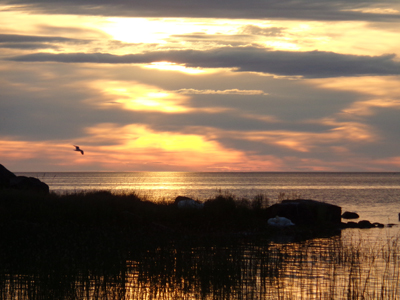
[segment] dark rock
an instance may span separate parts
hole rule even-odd
[[[370,228],[374,227],[370,221],[366,220],[361,220],[363,221],[359,221],[358,224],[358,228],[364,229],[369,228]]]
[[[9,188],[14,189],[31,191],[49,193],[49,186],[45,183],[36,178],[32,177],[21,176],[17,176],[13,173],[0,164],[0,188]]]
[[[358,228],[358,223],[350,221],[351,222],[343,223],[345,228]]]
[[[350,221],[346,223],[342,223],[341,226],[343,228],[356,228],[360,229],[377,228],[383,228],[384,226],[384,224],[378,223],[371,223],[371,222],[367,220],[363,220],[358,222],[354,222]]]
[[[32,177],[20,176],[16,176],[10,180],[10,184],[9,187],[12,188],[20,190],[26,190],[40,192],[49,193],[49,186],[45,183],[36,178]]]
[[[266,209],[266,215],[267,219],[277,216],[288,218],[296,225],[312,226],[317,225],[341,225],[341,207],[334,205],[313,200],[296,199],[298,200],[285,200],[280,203],[275,204]]]
[[[1,188],[5,188],[9,187],[10,181],[11,179],[16,177],[17,176],[2,165],[0,163],[0,186]]]
[[[355,219],[359,218],[359,215],[357,213],[353,212],[347,212],[347,211],[343,213],[341,217],[344,219]]]

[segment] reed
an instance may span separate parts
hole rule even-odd
[[[9,299],[383,299],[400,299],[400,293],[400,236],[386,237],[373,243],[364,240],[355,234],[356,230],[348,229],[339,234],[327,237],[295,238],[288,232],[269,232],[263,224],[262,212],[267,202],[263,195],[256,199],[238,199],[232,195],[218,195],[205,201],[204,210],[180,210],[170,202],[153,203],[134,194],[113,195],[109,192],[85,192],[66,195],[44,195],[2,190],[0,196],[0,299]],[[256,227],[258,234],[249,234]]]

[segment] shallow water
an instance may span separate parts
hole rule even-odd
[[[356,236],[342,233],[341,235],[289,242],[280,242],[251,237],[208,239],[204,240],[187,238],[133,250],[123,255],[111,255],[107,258],[95,255],[87,261],[83,260],[80,264],[68,263],[74,259],[62,257],[50,257],[55,263],[36,262],[37,266],[18,265],[11,270],[3,269],[0,275],[0,299],[180,299],[386,299],[399,299],[400,259],[399,239],[387,241],[381,240],[373,247],[366,247]]]

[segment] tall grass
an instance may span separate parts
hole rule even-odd
[[[281,231],[269,232],[263,217],[263,210],[269,201],[262,195],[253,199],[238,199],[232,195],[218,195],[205,201],[204,210],[180,210],[169,201],[157,204],[142,199],[135,194],[113,195],[107,192],[78,193],[67,195],[45,195],[3,191],[0,196],[0,299],[9,299],[383,299],[400,299],[400,293],[400,237],[388,237],[371,243],[354,234],[354,230],[348,229],[338,235],[287,242],[279,242],[283,236],[291,237],[290,232]],[[239,232],[246,234],[226,234]],[[247,234],[256,231],[257,235]]]

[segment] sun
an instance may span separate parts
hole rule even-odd
[[[115,39],[127,43],[150,43],[165,44],[167,43],[166,39],[173,35],[180,34],[184,34],[201,30],[198,24],[186,19],[176,19],[168,18],[158,19],[136,18],[123,18],[120,17],[116,18],[107,18],[107,21],[103,25],[101,29]]]

